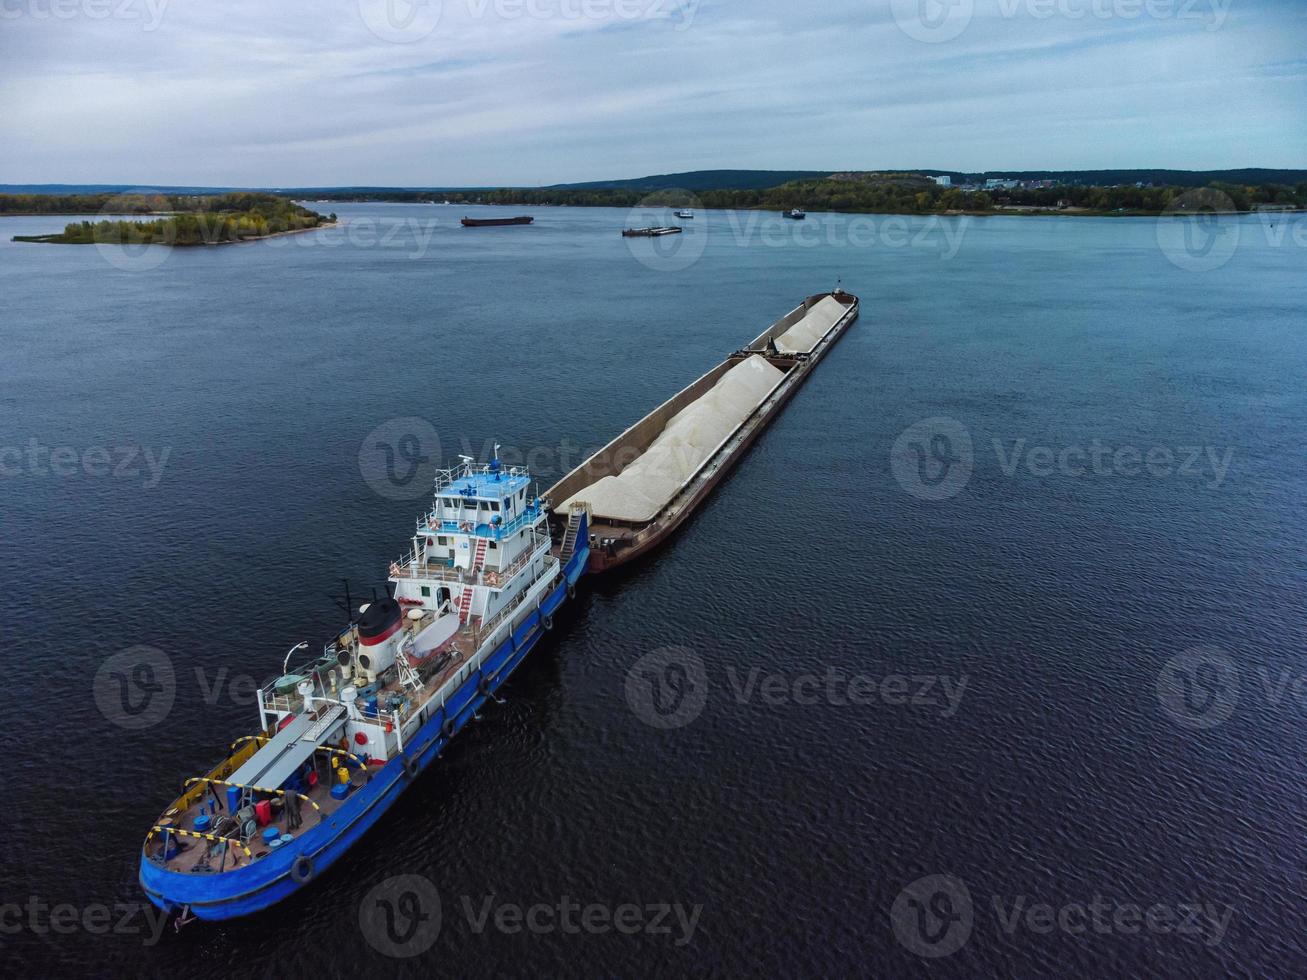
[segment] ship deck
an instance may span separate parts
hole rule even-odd
[[[522,611],[519,603],[486,622],[475,616],[450,641],[416,667],[424,686],[416,696],[397,679],[377,688],[376,694],[383,705],[391,694],[404,697],[407,711],[427,701],[465,665],[506,618]],[[187,834],[171,836],[179,851],[163,864],[169,871],[205,873],[236,870],[268,854],[272,848],[262,842],[263,827],[243,846],[231,838],[225,848],[220,838],[231,834],[233,828],[229,820],[208,839]],[[308,831],[349,801],[332,798],[330,788],[336,780],[341,752],[352,751],[353,747],[321,746],[312,757],[318,782],[301,793],[300,827],[289,828],[283,796],[272,796],[274,817],[268,824],[295,838]],[[180,807],[176,801],[160,819],[158,826],[192,832],[197,818],[205,811],[220,819],[228,816],[225,784],[215,781],[218,802],[207,789]],[[356,765],[347,765],[351,786],[356,790],[368,781],[377,764],[388,760],[378,760],[366,771]],[[427,612],[422,618],[404,618],[404,630],[414,637],[435,620],[435,613]],[[162,835],[154,832],[147,843],[147,850],[154,855],[160,852]],[[352,647],[353,635],[341,638],[341,646]]]
[[[169,871],[206,873],[236,870],[266,856],[272,849],[262,841],[261,835],[264,828],[260,826],[257,834],[243,848],[235,838],[224,842],[216,833],[211,840],[190,836],[172,836],[172,845],[180,848],[164,865]],[[349,797],[339,801],[331,795],[330,788],[337,779],[331,771],[330,752],[315,753],[314,768],[319,774],[318,783],[301,794],[300,827],[290,830],[285,804],[274,803],[273,819],[267,824],[294,838],[312,829],[346,803]],[[200,814],[202,804],[210,814],[216,809],[220,828],[222,818],[228,817],[224,785],[214,784],[219,800],[206,790],[200,800],[185,808],[171,810],[160,819],[159,827],[190,829]],[[356,767],[349,767],[351,793],[366,784],[371,775]],[[157,852],[162,835],[154,834],[149,844]]]

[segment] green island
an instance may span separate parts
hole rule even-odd
[[[161,244],[177,246],[228,244],[315,229],[335,222],[336,215],[324,216],[276,194],[245,192],[210,195],[124,195],[102,194],[80,195],[0,195],[0,214],[59,214],[96,212],[152,216],[152,220],[85,220],[67,224],[62,232],[39,235],[15,235],[13,241],[62,244]]]

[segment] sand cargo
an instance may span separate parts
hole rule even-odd
[[[552,505],[552,530],[557,539],[566,534],[567,515],[582,507],[589,515],[589,572],[607,571],[649,552],[682,524],[746,451],[858,315],[859,302],[856,296],[838,290],[811,296],[749,343],[641,419],[548,490],[545,496]]]

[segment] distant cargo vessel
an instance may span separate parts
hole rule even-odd
[[[510,218],[498,218],[478,219],[465,217],[461,219],[461,224],[465,227],[486,227],[520,225],[530,225],[534,219],[530,216],[518,216]]]
[[[632,229],[624,229],[622,232],[623,237],[658,237],[666,235],[677,234],[682,233],[683,229],[676,226],[660,226],[656,227],[651,227]]]
[[[589,572],[608,571],[652,550],[677,528],[699,506],[774,417],[858,315],[859,299],[839,289],[812,296],[744,347],[640,420],[549,489],[545,499],[567,512],[569,507],[586,512],[589,524]],[[556,516],[550,519],[556,540],[567,534],[567,525]]]

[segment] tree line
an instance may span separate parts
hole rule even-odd
[[[420,191],[317,192],[328,199],[423,203],[446,199],[450,203],[524,206],[635,207],[701,207],[713,209],[792,209],[860,213],[939,213],[952,211],[989,212],[1004,206],[1056,208],[1062,206],[1098,212],[1162,212],[1174,207],[1249,210],[1264,203],[1307,209],[1307,182],[1293,186],[1273,184],[1249,185],[1215,182],[1202,189],[1173,185],[1148,187],[1059,185],[1048,188],[973,190],[941,186],[920,175],[872,175],[866,178],[855,177],[792,181],[769,189],[727,189],[691,191],[669,189],[652,191],[624,188],[507,188],[442,192]]]

